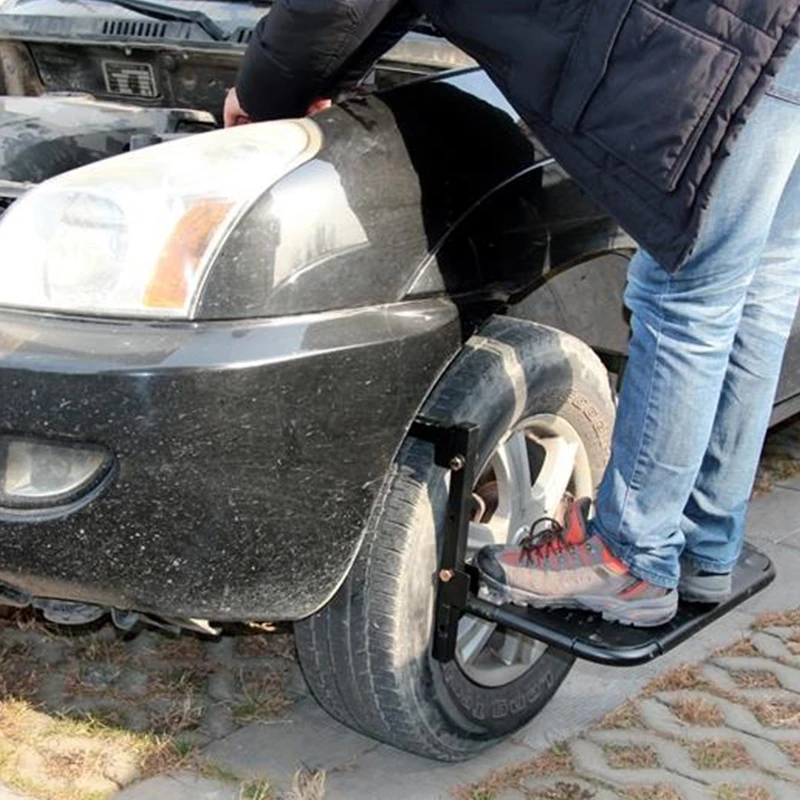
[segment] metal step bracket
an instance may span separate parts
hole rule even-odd
[[[434,457],[436,465],[450,470],[450,481],[443,542],[438,575],[433,650],[433,657],[446,663],[454,658],[459,621],[467,605],[472,590],[477,591],[477,576],[467,571],[464,566],[471,509],[471,496],[475,478],[478,426],[471,424],[459,424],[448,426],[420,417],[412,425],[409,435],[433,444],[435,449]]]
[[[677,616],[666,625],[653,628],[637,628],[604,621],[599,614],[575,610],[539,610],[507,604],[498,605],[478,597],[479,577],[476,569],[465,562],[477,453],[478,426],[467,423],[449,425],[419,417],[411,426],[409,436],[434,444],[435,464],[450,470],[449,496],[438,576],[432,656],[443,663],[454,659],[460,618],[466,612],[589,661],[610,666],[633,666],[648,662],[669,651],[769,585],[775,577],[775,569],[769,558],[747,543],[733,572],[733,591],[728,601],[715,605],[680,602]]]

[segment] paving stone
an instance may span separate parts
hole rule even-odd
[[[748,538],[757,543],[764,541],[776,543],[790,536],[794,533],[800,531],[800,492],[777,487],[767,495],[753,499],[748,511],[747,522]]]
[[[119,689],[129,695],[137,696],[146,692],[149,680],[149,676],[144,670],[130,669],[125,669],[119,679]]]
[[[94,638],[101,642],[110,643],[120,641],[122,634],[109,622],[101,628],[90,635]]]
[[[134,637],[129,642],[129,650],[132,655],[136,655],[155,654],[158,649],[159,643],[163,641],[163,635],[157,633],[149,630],[142,630]]]
[[[227,636],[214,640],[205,641],[204,645],[209,657],[215,660],[225,662],[231,662],[234,657],[234,637]]]
[[[436,762],[384,745],[374,746],[356,759],[345,761],[330,769],[327,776],[325,800],[427,800],[452,800],[452,791],[455,786],[468,784],[484,777],[487,773],[531,758],[534,754],[529,748],[512,739],[469,760],[458,764]],[[376,794],[376,787],[380,787],[379,799]],[[340,726],[340,731],[348,730]]]
[[[81,681],[85,686],[91,690],[108,690],[113,686],[120,676],[120,670],[116,665],[110,664],[90,664],[82,667],[80,674]]]
[[[64,659],[65,649],[63,642],[56,640],[43,638],[35,643],[34,648],[35,657],[40,661],[49,665],[57,665],[63,663]]]
[[[144,708],[132,708],[125,711],[125,720],[127,728],[134,732],[144,732],[150,729],[150,715]]]
[[[36,697],[40,702],[49,707],[59,707],[65,703],[65,683],[63,675],[59,672],[53,671],[43,675],[36,689]]]
[[[232,701],[235,695],[235,689],[233,677],[229,672],[218,672],[210,676],[207,687],[208,695],[214,700],[224,702]]]
[[[289,669],[286,680],[285,687],[287,692],[294,698],[298,700],[311,695],[299,664],[295,662],[289,664]]]
[[[217,705],[209,708],[204,715],[201,730],[207,733],[213,739],[219,739],[229,735],[239,727],[235,721],[231,709],[225,706]]]
[[[179,774],[171,777],[158,777],[150,779],[128,788],[117,794],[113,800],[240,800],[240,790],[238,785],[224,783],[217,781],[203,779],[189,774]]]
[[[314,702],[309,699],[298,703],[286,718],[272,723],[251,725],[232,734],[222,741],[209,745],[204,754],[213,761],[227,767],[242,777],[264,777],[274,781],[280,786],[287,788],[298,766],[302,764],[312,771],[319,769],[330,771],[353,763],[363,754],[377,747],[376,742],[339,725]]]

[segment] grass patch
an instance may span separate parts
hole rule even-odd
[[[734,642],[718,649],[712,655],[712,657],[752,657],[759,656],[761,653],[751,639],[743,635],[741,638]]]
[[[213,670],[210,665],[201,664],[199,665],[177,667],[170,670],[162,676],[161,687],[165,690],[171,692],[187,692],[198,693],[205,690],[207,681]]]
[[[682,796],[672,787],[666,784],[655,784],[648,786],[634,787],[623,790],[620,795],[625,800],[683,800]]]
[[[675,717],[685,724],[706,727],[718,727],[724,724],[725,718],[721,710],[713,703],[703,698],[688,698],[682,697],[668,703],[670,708]]]
[[[773,800],[773,796],[764,788],[759,786],[741,786],[730,784],[723,784],[716,788],[716,797],[720,800]]]
[[[169,699],[163,708],[154,710],[149,714],[148,728],[153,732],[172,736],[197,729],[202,719],[205,709],[204,703],[192,693],[188,692],[181,697]]]
[[[237,638],[235,645],[235,655],[240,658],[279,658],[294,659],[294,638],[290,632],[281,631],[273,626],[273,630],[265,633],[252,631],[245,633]]]
[[[792,654],[796,655],[800,655],[800,630],[795,628],[785,640],[785,644]]]
[[[632,701],[628,701],[620,707],[606,715],[595,727],[599,730],[618,730],[641,729],[645,727],[637,705]]]
[[[795,765],[800,766],[800,742],[793,742],[789,743],[784,743],[780,744],[781,749],[783,750]]]
[[[753,700],[746,705],[753,713],[761,724],[767,727],[784,729],[800,727],[800,702],[776,700]]]
[[[779,612],[771,612],[760,615],[753,624],[754,630],[762,630],[766,628],[777,627],[800,627],[800,608],[791,610]]]
[[[285,800],[323,800],[325,793],[326,774],[324,770],[311,770],[302,765],[294,774],[292,783],[292,787]],[[259,800],[259,798],[254,798],[254,800]]]
[[[505,790],[526,791],[525,782],[533,778],[544,778],[559,775],[571,775],[574,771],[574,764],[569,750],[565,743],[560,743],[553,746],[544,753],[522,763],[510,765],[490,772],[485,779],[466,785],[457,787],[451,792],[455,800],[491,800]]]
[[[650,697],[660,692],[665,692],[686,690],[703,691],[719,691],[703,674],[701,667],[697,665],[681,665],[656,678],[645,687],[642,693],[643,697]]]
[[[595,796],[595,791],[584,787],[579,784],[570,782],[558,782],[550,787],[525,791],[524,796],[525,800],[592,800]]]
[[[222,783],[238,783],[241,779],[236,773],[227,767],[216,762],[206,759],[199,759],[195,764],[195,771],[202,777],[208,780],[213,780]]]
[[[753,766],[752,759],[744,746],[737,742],[718,740],[709,740],[701,742],[687,742],[683,743],[696,765],[702,769],[714,770],[729,769],[741,769]]]
[[[104,800],[116,794],[120,788],[153,775],[187,769],[208,776],[215,770],[198,757],[196,737],[181,735],[202,727],[206,710],[213,704],[219,707],[239,705],[239,722],[257,721],[283,713],[292,701],[283,690],[284,677],[289,675],[289,664],[281,663],[282,671],[254,667],[244,674],[232,701],[208,697],[208,678],[223,669],[202,637],[190,635],[175,637],[148,631],[138,640],[120,636],[107,623],[66,631],[42,622],[36,613],[12,611],[6,614],[0,611],[0,781],[25,794],[46,800]],[[225,778],[242,786],[243,798],[271,798],[265,783],[246,785],[230,774]],[[283,633],[281,643],[259,644],[259,653],[292,653]],[[270,637],[264,633],[248,638],[266,640]],[[223,778],[218,769],[213,777]]]
[[[764,688],[769,689],[780,689],[782,686],[776,675],[772,672],[768,670],[731,670],[729,673],[736,684],[737,688],[744,689]]]
[[[615,769],[641,769],[656,768],[660,765],[657,753],[649,745],[604,745],[603,750],[608,763]]]
[[[117,792],[120,787],[150,775],[183,767],[192,759],[194,753],[175,745],[170,738],[108,728],[95,719],[81,721],[69,718],[52,716],[37,710],[25,701],[7,700],[0,702],[0,741],[1,745],[0,780],[15,789],[48,800],[101,800]]]
[[[0,663],[2,667],[0,674],[0,699],[6,698],[23,700],[34,702],[41,682],[42,674],[42,666],[29,654],[29,648],[11,647],[0,647]]]
[[[291,700],[284,691],[287,673],[284,669],[267,667],[251,670],[240,670],[237,691],[239,698],[231,707],[234,718],[241,723],[247,723],[270,717],[274,718],[283,715],[291,705]]]
[[[270,783],[263,780],[254,780],[245,782],[241,785],[239,796],[240,800],[276,800],[276,796]]]
[[[155,648],[147,653],[165,662],[187,662],[194,663],[207,660],[208,656],[203,639],[190,633],[182,633],[178,635],[164,635],[155,642]]]

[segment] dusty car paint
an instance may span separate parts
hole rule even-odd
[[[355,100],[316,118],[325,138],[318,158],[278,182],[256,206],[215,262],[195,324],[125,324],[29,314],[0,313],[0,394],[5,399],[0,431],[102,444],[114,454],[118,472],[105,491],[81,509],[47,521],[0,522],[0,579],[26,593],[179,616],[223,619],[303,617],[323,605],[342,581],[357,550],[363,527],[408,425],[462,342],[511,292],[535,278],[515,257],[499,263],[490,294],[464,260],[458,236],[476,228],[467,223],[495,196],[507,207],[509,198],[493,190],[507,182],[512,200],[531,201],[539,234],[524,247],[542,274],[562,248],[547,246],[560,238],[609,247],[620,231],[596,209],[553,201],[565,179],[554,174],[529,183],[530,164],[550,165],[487,81],[454,76],[441,84],[407,87],[378,98]],[[320,193],[319,233],[310,237],[313,203],[276,210],[281,189],[301,199]],[[460,165],[488,146],[498,153],[463,170]]]
[[[104,493],[77,511],[43,522],[0,521],[0,580],[36,596],[64,598],[173,615],[227,619],[304,617],[322,605],[338,586],[356,552],[363,527],[398,444],[428,388],[461,344],[457,311],[449,301],[436,299],[407,304],[270,321],[167,325],[122,324],[11,313],[0,313],[0,395],[4,399],[0,431],[49,439],[101,443],[115,455],[117,476]]]

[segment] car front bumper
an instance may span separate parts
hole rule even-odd
[[[357,552],[365,524],[393,458],[418,407],[461,344],[457,310],[446,300],[423,301],[282,319],[222,323],[136,324],[0,312],[0,434],[101,445],[114,454],[114,475],[93,497],[61,514],[22,519],[0,511],[0,581],[36,597],[59,598],[165,615],[225,620],[302,618],[322,607],[343,580]]]

